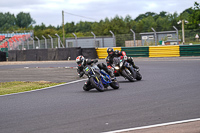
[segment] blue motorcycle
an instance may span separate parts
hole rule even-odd
[[[84,68],[84,72],[87,76],[89,79],[90,83],[93,87],[94,88],[100,92],[102,92],[109,86],[110,86],[114,89],[118,89],[119,87],[119,85],[115,77],[114,81],[113,79],[112,81],[110,77],[104,70],[101,69],[101,71],[94,62],[93,64],[89,65],[88,65]],[[91,89],[84,89],[85,91],[89,91]]]

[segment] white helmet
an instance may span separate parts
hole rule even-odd
[[[84,63],[85,62],[83,62],[85,58],[84,57],[80,55],[80,57],[79,55],[76,59],[76,62],[79,66]]]

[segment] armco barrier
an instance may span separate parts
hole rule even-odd
[[[97,54],[99,59],[104,59],[108,56],[107,52],[107,48],[96,48]],[[121,51],[121,47],[113,47],[114,50],[118,50]]]
[[[180,56],[200,56],[200,44],[198,45],[180,45]]]
[[[126,55],[129,57],[149,57],[149,47],[122,47],[121,50],[126,52]]]
[[[149,46],[149,57],[178,57],[180,56],[179,45],[174,45],[170,46]]]

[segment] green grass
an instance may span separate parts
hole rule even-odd
[[[16,93],[28,91],[39,89],[45,88],[48,87],[57,85],[62,84],[64,83],[54,83],[46,81],[41,81],[31,82],[27,81],[29,82],[23,81],[14,81],[12,82],[0,82],[0,95],[2,95]]]

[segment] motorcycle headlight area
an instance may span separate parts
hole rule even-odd
[[[120,68],[123,66],[123,62],[120,62],[120,66],[119,64]]]
[[[119,70],[119,67],[117,66],[114,68],[117,70]]]

